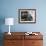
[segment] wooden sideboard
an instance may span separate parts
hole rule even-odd
[[[25,35],[26,32],[11,32],[11,35],[8,35],[6,31],[4,34],[4,46],[43,46],[43,35],[39,32],[34,32],[32,33],[37,33],[39,35]]]

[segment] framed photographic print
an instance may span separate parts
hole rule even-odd
[[[19,14],[18,19],[19,17],[19,23],[36,23],[36,9],[19,9]]]

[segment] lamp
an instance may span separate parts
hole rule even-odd
[[[12,18],[5,18],[5,25],[9,25],[9,30],[8,34],[11,35],[10,30],[10,25],[14,25],[14,19]]]

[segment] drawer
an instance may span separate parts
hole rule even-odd
[[[33,41],[32,42],[32,46],[43,46],[43,40],[35,40]]]
[[[27,40],[32,39],[39,40],[37,39],[42,40],[43,40],[43,36],[39,35],[38,36],[36,35],[31,36],[29,35],[25,35],[25,41],[27,38]]]
[[[22,35],[16,35],[15,38],[17,40],[23,40],[24,38],[24,36]]]
[[[43,41],[41,40],[25,40],[24,42],[24,46],[43,46]]]
[[[23,46],[23,40],[5,40],[4,42],[4,46]]]
[[[4,46],[15,46],[16,45],[16,41],[12,40],[5,40],[4,42]]]
[[[24,46],[24,40],[16,40],[16,46]]]
[[[22,35],[18,35],[12,36],[14,35],[9,36],[11,35],[8,35],[4,36],[4,39],[8,39],[12,40],[16,39],[14,40],[20,40],[24,39],[24,36]]]

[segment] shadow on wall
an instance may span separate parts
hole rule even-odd
[[[4,16],[0,16],[0,46],[3,46],[3,35],[4,33],[2,31],[2,26],[5,22],[5,17]]]

